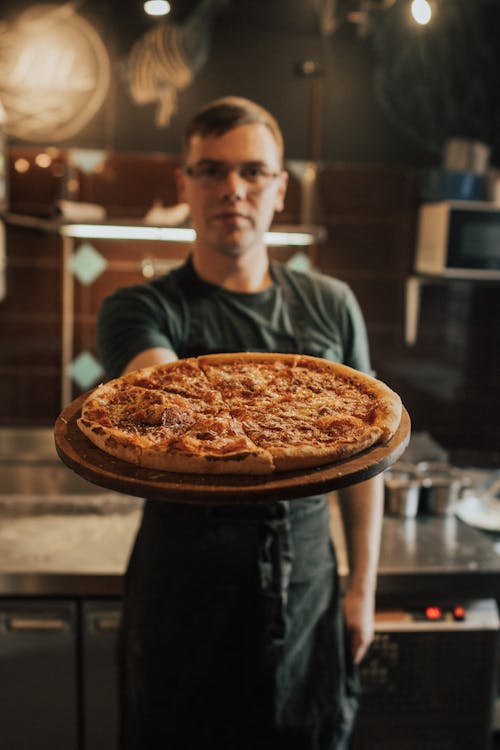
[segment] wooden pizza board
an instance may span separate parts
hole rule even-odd
[[[382,472],[399,459],[408,444],[410,436],[410,417],[403,407],[402,418],[398,429],[390,441],[384,445],[376,445],[348,459],[312,469],[258,476],[246,475],[202,475],[167,472],[136,466],[109,455],[98,448],[79,430],[77,423],[83,403],[90,393],[84,393],[63,410],[56,421],[54,430],[56,449],[63,462],[78,474],[96,485],[129,495],[160,501],[201,504],[251,503],[257,501],[269,502],[295,499],[324,493],[364,481]]]

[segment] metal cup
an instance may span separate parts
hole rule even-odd
[[[385,510],[388,515],[403,518],[416,518],[419,508],[420,482],[415,472],[410,469],[396,468],[392,470],[386,471],[384,478],[385,492]]]
[[[427,489],[427,504],[428,512],[433,515],[444,516],[452,515],[455,511],[462,487],[462,482],[460,478],[451,474],[430,474],[423,480],[423,484]]]

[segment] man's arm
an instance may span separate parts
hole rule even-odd
[[[122,373],[123,374],[139,369],[156,365],[163,364],[177,360],[178,358],[174,351],[170,349],[159,347],[145,350],[135,357],[127,364]]]
[[[357,662],[361,661],[373,639],[374,623],[375,593],[384,503],[383,488],[383,478],[381,474],[371,479],[339,491],[339,505],[342,515],[349,562],[350,577],[343,604],[346,621],[350,637],[353,658]]]

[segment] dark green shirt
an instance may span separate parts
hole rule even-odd
[[[250,351],[299,352],[343,363],[366,372],[371,371],[365,326],[359,306],[350,288],[344,282],[316,272],[300,272],[275,262],[271,263],[272,285],[263,291],[255,293],[234,292],[204,281],[196,275],[191,259],[186,264],[151,282],[120,289],[103,301],[98,322],[98,340],[101,359],[109,379],[119,376],[127,364],[142,351],[155,347],[164,347],[173,350],[179,358],[215,352]]]

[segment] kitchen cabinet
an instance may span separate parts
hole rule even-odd
[[[121,609],[120,602],[111,600],[89,600],[82,603],[81,615],[82,619],[82,701],[83,707],[82,750],[113,750],[117,747],[118,731],[117,650],[117,640]]]
[[[121,606],[120,600],[70,600],[32,599],[23,597],[19,599],[0,599],[0,734],[2,750],[116,750],[118,738],[118,703],[116,649]]]
[[[118,677],[116,657],[121,606],[120,598],[46,599],[23,597],[18,599],[0,599],[0,734],[4,750],[116,750],[118,741]],[[362,666],[363,696],[354,750],[434,750],[437,746],[454,750],[487,749],[490,733],[490,712],[493,683],[492,662],[497,634],[491,625],[498,614],[492,599],[469,604],[468,620],[462,624],[448,620],[428,625],[419,617],[412,625],[394,610],[377,612],[375,640]]]
[[[78,750],[78,703],[77,608],[75,602],[70,601],[20,600],[0,600],[0,733],[2,750]]]
[[[489,746],[493,716],[493,698],[495,687],[495,658],[498,636],[498,609],[494,599],[465,601],[457,596],[461,606],[443,605],[443,594],[429,619],[425,614],[425,605],[376,612],[375,639],[361,666],[362,698],[357,727],[355,750],[460,750],[486,750]],[[455,616],[463,608],[465,615]]]

